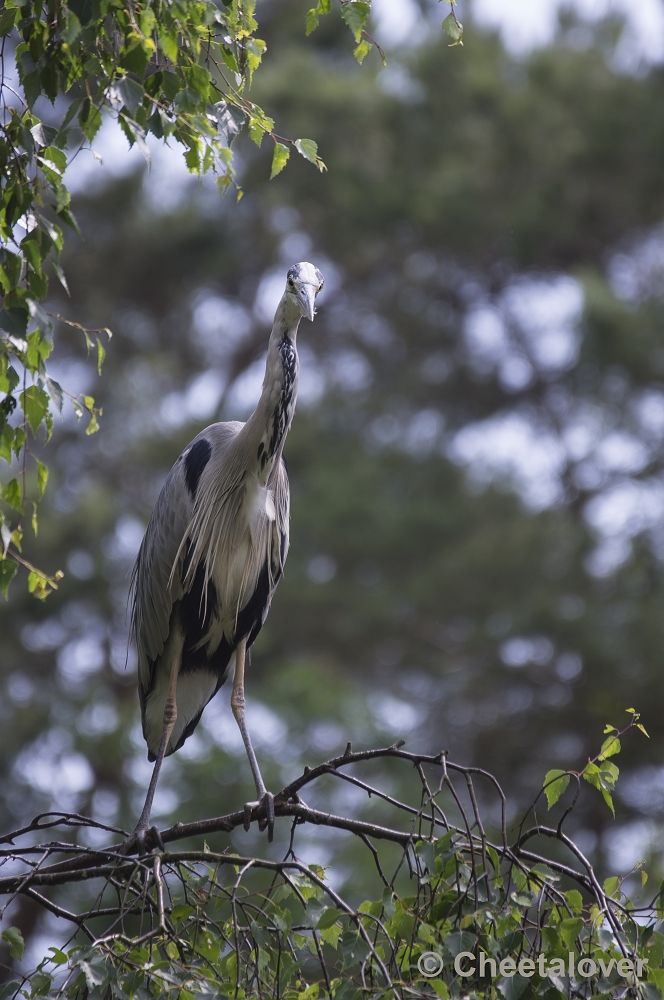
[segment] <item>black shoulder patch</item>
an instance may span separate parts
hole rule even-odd
[[[186,455],[184,461],[185,466],[186,484],[192,498],[194,498],[202,473],[210,458],[211,452],[211,444],[205,439],[201,439],[192,446]]]

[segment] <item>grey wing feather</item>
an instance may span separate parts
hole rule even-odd
[[[182,541],[192,518],[194,503],[186,482],[184,459],[190,449],[198,440],[207,439],[213,448],[210,464],[219,467],[223,464],[223,454],[243,425],[235,422],[213,424],[200,433],[180,456],[170,471],[160,493],[149,521],[132,573],[132,629],[137,646],[139,690],[143,699],[150,688],[152,665],[163,652],[168,637],[173,604],[183,595],[182,570],[185,554],[182,548]]]
[[[182,596],[180,564],[172,572],[182,538],[190,519],[193,505],[187,490],[182,462],[178,460],[166,479],[152,514],[135,563],[133,573],[133,630],[138,652],[139,687],[142,693],[146,692],[150,683],[151,664],[162,654],[168,636],[171,612],[174,602]],[[179,563],[184,560],[180,554]]]

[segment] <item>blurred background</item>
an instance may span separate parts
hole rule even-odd
[[[389,55],[385,70],[373,54],[358,68],[346,27],[327,17],[309,40],[304,35],[305,1],[263,2],[257,12],[269,51],[253,90],[284,134],[314,138],[330,171],[322,176],[301,158],[268,184],[270,151],[245,142],[236,148],[244,199],[220,199],[213,183],[191,181],[178,151],[154,147],[152,172],[111,123],[94,142],[104,164],[82,151],[69,174],[83,239],[68,234],[64,266],[73,296],[51,299],[52,311],[114,333],[100,380],[75,331],[59,328],[53,373],[71,392],[91,391],[104,408],[101,433],[87,438],[67,409],[44,455],[52,473],[37,540],[24,551],[48,571],[65,570],[59,590],[40,605],[17,579],[0,611],[2,827],[16,828],[44,809],[68,809],[131,829],[150,775],[138,714],[133,650],[127,647],[127,576],[167,469],[196,432],[217,419],[246,418],[258,398],[271,319],[291,262],[311,259],[327,278],[317,320],[300,331],[301,386],[296,417],[286,447],[292,490],[291,553],[267,623],[257,642],[247,686],[249,720],[269,785],[276,790],[303,768],[344,750],[406,740],[409,750],[438,751],[494,771],[508,792],[511,823],[534,797],[550,767],[580,768],[600,744],[605,723],[625,724],[629,706],[639,710],[652,739],[633,734],[621,754],[616,819],[589,788],[570,829],[602,872],[626,872],[643,857],[659,873],[664,815],[664,578],[664,5],[516,0],[458,5],[466,45],[451,49],[439,26],[447,10],[411,0],[375,0],[374,33]],[[161,825],[236,809],[253,792],[249,770],[224,687],[183,749],[166,763],[153,813]],[[326,865],[339,883],[360,877],[345,835],[302,831],[297,855]],[[11,919],[33,941],[27,962],[65,933],[22,898]],[[245,853],[282,856],[289,834],[284,828],[271,848],[255,830],[213,840]],[[334,812],[360,809],[360,794],[346,786],[321,797]],[[374,779],[398,794],[400,777],[388,770]]]

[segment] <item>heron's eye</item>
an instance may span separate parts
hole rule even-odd
[[[292,288],[294,287],[294,280],[291,278],[289,278],[288,281],[289,286]]]

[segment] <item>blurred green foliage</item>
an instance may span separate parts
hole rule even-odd
[[[510,790],[510,821],[552,768],[581,770],[591,748],[587,735],[634,704],[653,739],[626,746],[614,827],[600,795],[584,798],[570,826],[586,853],[613,875],[614,858],[653,851],[652,867],[661,867],[657,844],[662,816],[662,539],[660,507],[664,421],[661,242],[664,75],[657,66],[634,76],[614,68],[615,37],[601,26],[585,49],[562,30],[555,44],[520,61],[508,56],[497,38],[465,25],[463,50],[441,36],[390,57],[386,71],[339,54],[335,24],[326,21],[301,45],[292,30],[306,12],[297,4],[267,10],[262,25],[270,56],[251,93],[292,134],[313,136],[330,171],[322,177],[299,157],[268,187],[269,154],[246,142],[241,148],[243,201],[221,204],[205,184],[149,200],[150,177],[126,176],[73,199],[83,239],[63,251],[72,300],[52,290],[53,310],[86,325],[115,331],[96,397],[104,409],[104,433],[86,439],[65,419],[46,449],[51,478],[39,538],[39,564],[70,570],[43,608],[15,591],[0,609],[5,697],[2,704],[3,825],[11,829],[41,809],[70,807],[130,827],[148,775],[137,719],[131,651],[126,669],[126,576],[163,477],[183,446],[211,419],[243,416],[258,396],[270,283],[296,259],[311,258],[326,275],[326,296],[313,327],[301,330],[302,393],[287,449],[292,488],[292,550],[267,623],[256,646],[246,692],[268,784],[276,789],[299,768],[345,746],[406,737],[409,749],[438,751],[491,768]],[[166,766],[157,816],[183,820],[217,813],[243,801],[251,782],[222,689],[192,739]],[[365,899],[357,849],[338,837],[304,832],[300,850]],[[73,331],[62,327],[52,363],[88,392],[95,371],[78,360]],[[27,937],[36,931],[41,910],[22,897],[11,920]],[[253,831],[217,838],[243,854],[269,850]],[[336,790],[327,803],[330,809],[364,808]],[[287,831],[279,830],[271,858],[287,848]],[[35,558],[34,542],[25,538],[25,558]],[[398,780],[383,770],[381,788]]]
[[[37,505],[46,487],[47,466],[37,463],[37,488],[26,494],[28,466],[32,473],[31,440],[50,439],[54,416],[67,396],[78,418],[88,411],[87,435],[96,432],[101,411],[90,394],[71,394],[53,378],[46,363],[53,349],[53,320],[64,321],[44,308],[51,269],[68,294],[67,278],[59,262],[63,244],[62,223],[79,232],[65,178],[69,162],[83,150],[89,151],[106,115],[114,117],[131,146],[136,144],[150,164],[147,135],[180,144],[187,168],[194,175],[214,175],[221,194],[233,186],[243,196],[234,178],[231,142],[244,129],[259,148],[265,135],[273,139],[272,178],[282,171],[292,148],[321,171],[326,168],[312,139],[286,139],[274,132],[275,123],[246,93],[261,62],[267,43],[256,35],[255,0],[151,2],[126,5],[117,0],[29,2],[7,0],[0,21],[0,332],[0,456],[16,474],[0,487],[2,544],[0,591],[5,597],[20,564],[28,568],[28,591],[42,601],[56,588],[62,572],[48,576],[21,556],[25,517],[32,505],[32,530],[37,535]],[[355,56],[360,63],[373,46],[365,29],[371,0],[345,0],[340,12],[358,43]],[[63,320],[83,333],[89,354],[96,342],[99,374],[106,353],[99,334],[112,335],[108,327],[87,330],[74,320]],[[330,0],[321,0],[315,16],[331,12]],[[19,92],[10,84],[12,63],[18,75]],[[9,419],[17,408],[21,420]],[[308,33],[316,26],[307,20]]]

